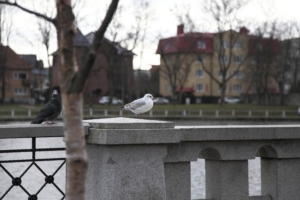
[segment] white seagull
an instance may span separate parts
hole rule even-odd
[[[151,94],[147,94],[143,96],[145,97],[132,101],[134,102],[129,103],[122,107],[120,108],[123,108],[127,110],[129,110],[134,113],[139,115],[143,113],[147,112],[152,109],[153,105],[153,102],[155,99]]]

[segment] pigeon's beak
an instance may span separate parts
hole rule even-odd
[[[158,100],[156,98],[152,97],[152,100],[154,101]]]

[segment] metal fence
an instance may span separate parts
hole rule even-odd
[[[60,195],[57,195],[59,199],[65,199],[65,188],[61,188],[56,182],[56,177],[59,171],[65,170],[65,166],[66,160],[65,156],[59,157],[47,157],[45,154],[56,151],[65,151],[65,147],[58,148],[54,147],[50,148],[37,148],[37,138],[32,136],[31,141],[25,141],[27,144],[31,143],[30,148],[6,149],[0,150],[0,171],[2,179],[7,174],[6,181],[1,182],[0,199],[22,198],[20,196],[28,196],[27,200],[34,200],[41,199],[39,197],[47,185],[52,185],[53,187]],[[40,176],[39,182],[36,178],[29,178],[29,182],[24,181],[25,177],[29,171],[33,172],[31,171],[35,170],[33,173]],[[16,147],[17,146],[22,147],[21,143],[24,143],[24,141],[16,140],[8,141],[13,144],[12,146]],[[50,162],[59,162],[55,167],[51,166],[51,170],[47,167],[41,165],[42,162],[46,162],[48,167]],[[18,194],[13,194],[9,196],[10,193],[15,193],[14,188],[18,188]],[[14,155],[19,154],[31,154],[20,157]],[[3,139],[1,144],[8,144]],[[37,156],[38,153],[44,156]],[[34,188],[30,187],[35,184]],[[19,163],[27,163],[24,165]]]

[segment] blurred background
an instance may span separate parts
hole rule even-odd
[[[300,38],[300,15],[296,9],[300,3],[290,0],[259,1],[255,0],[213,0],[189,1],[170,0],[162,1],[133,0],[120,2],[118,9],[105,35],[102,47],[98,51],[96,61],[83,90],[84,100],[85,118],[102,116],[121,115],[130,115],[130,113],[120,113],[117,107],[150,93],[157,98],[153,112],[145,117],[170,118],[174,117],[209,118],[214,117],[249,118],[298,119],[300,80],[299,60]],[[0,97],[2,119],[9,115],[15,118],[19,115],[28,116],[34,115],[37,110],[48,101],[53,89],[59,89],[57,50],[57,39],[55,29],[51,23],[12,7],[1,5],[0,14],[1,19],[0,78]],[[110,1],[76,0],[73,4],[76,20],[75,24],[76,28],[75,44],[77,65],[81,68],[94,36],[94,31],[98,28]],[[19,0],[18,4],[52,17],[56,16],[55,2],[50,0],[44,1]]]
[[[228,125],[281,124],[297,124],[299,119],[300,92],[300,14],[298,10],[300,2],[292,0],[177,0],[127,0],[120,2],[117,12],[105,35],[102,46],[97,53],[97,57],[84,89],[84,119],[126,116],[127,117],[138,117],[130,112],[119,110],[120,106],[150,93],[157,98],[153,109],[142,116],[142,118],[172,120],[177,125]],[[0,124],[29,123],[37,114],[39,110],[49,99],[53,89],[59,90],[57,51],[57,38],[55,29],[50,23],[11,7],[0,5]],[[109,0],[73,0],[76,22],[75,46],[77,66],[81,68],[94,36],[94,32],[99,26],[109,4]],[[205,183],[204,159],[191,164],[192,198],[204,198]],[[56,16],[55,1],[18,0],[18,4],[52,17]],[[249,195],[260,195],[260,159],[249,160]],[[1,141],[2,146],[11,146],[20,144],[12,141]]]

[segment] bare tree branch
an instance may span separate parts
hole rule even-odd
[[[56,20],[45,15],[34,11],[26,8],[20,5],[15,1],[16,2],[11,2],[7,0],[0,0],[0,4],[3,4],[16,7],[26,12],[34,15],[40,18],[42,18],[54,24],[55,26],[56,24]]]
[[[92,46],[86,58],[83,66],[82,69],[77,72],[73,78],[72,83],[69,85],[67,93],[69,93],[76,92],[74,93],[80,92],[83,90],[85,81],[88,76],[91,69],[95,60],[97,51],[101,45],[102,41],[104,37],[104,34],[107,28],[110,23],[117,8],[119,0],[112,0],[108,10],[104,19],[101,25],[97,31],[96,30],[95,36],[93,40]]]

